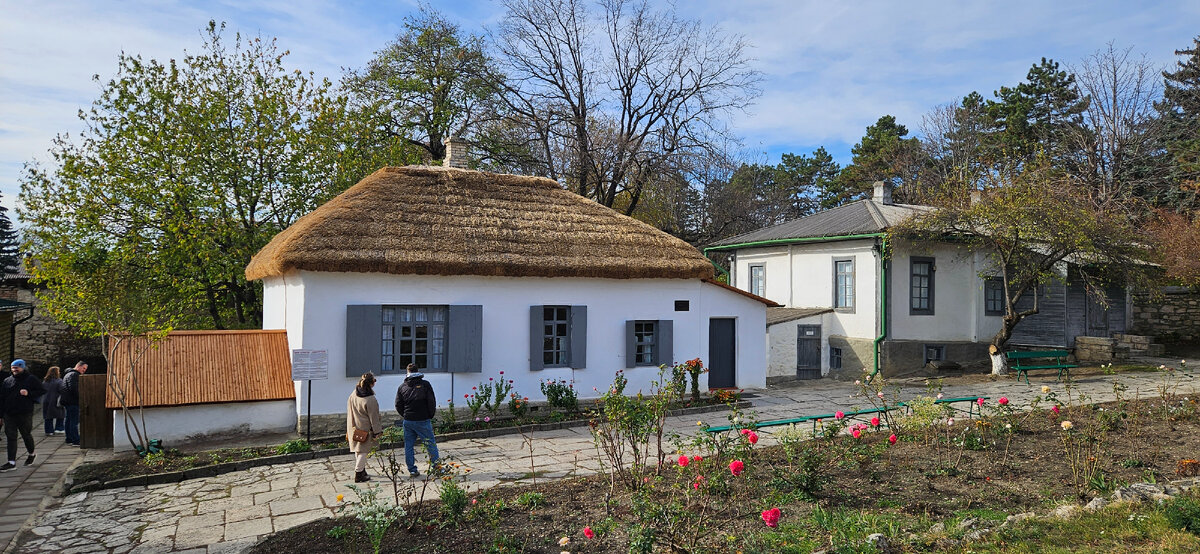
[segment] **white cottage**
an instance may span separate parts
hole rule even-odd
[[[250,261],[245,275],[264,281],[264,329],[286,329],[291,349],[328,350],[331,379],[314,383],[311,404],[315,427],[336,427],[359,374],[370,371],[378,375],[381,406],[388,407],[409,363],[417,363],[434,387],[442,405],[454,398],[460,407],[464,395],[487,378],[512,378],[519,393],[538,400],[540,380],[571,380],[583,399],[607,389],[617,370],[626,370],[630,392],[648,389],[660,365],[699,357],[710,367],[707,387],[765,387],[765,316],[770,301],[713,281],[713,267],[696,249],[674,237],[575,194],[547,179],[424,166],[382,168],[280,233]],[[295,383],[299,414],[309,410],[307,382]]]
[[[887,229],[932,207],[893,203],[889,186],[876,182],[873,197],[718,242],[706,251],[730,251],[732,256],[731,284],[784,305],[769,310],[769,380],[814,378],[824,375],[857,377],[863,369],[891,374],[920,368],[932,362],[953,362],[960,365],[987,364],[987,347],[1003,322],[1004,294],[998,270],[987,257],[948,242],[920,243],[888,243]],[[1008,344],[1014,346],[1071,348],[1077,336],[1106,336],[1125,332],[1129,302],[1124,287],[1106,289],[1103,301],[1086,293],[1074,265],[1059,264],[1060,282],[1041,288],[1040,313],[1018,323]],[[1025,309],[1033,300],[1027,296],[1018,301],[1018,309]]]

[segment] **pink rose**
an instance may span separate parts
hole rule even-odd
[[[693,457],[693,461],[695,462],[699,462],[703,460],[702,456],[700,455],[694,455]]]
[[[845,416],[845,415],[842,411],[838,411],[833,415],[835,415],[835,419],[842,420]]]
[[[688,465],[690,461],[689,457],[685,455],[681,455],[678,459],[678,465],[681,467],[685,467]]]
[[[583,533],[586,538],[588,539],[592,539],[596,536],[595,535],[594,531],[589,527],[591,526],[585,526],[583,529]]]
[[[861,436],[861,431],[858,429],[854,429],[852,432],[852,436],[856,439],[860,438]]]
[[[767,510],[764,510],[761,514],[761,518],[767,526],[773,528],[777,527],[781,516],[781,511],[778,507]]]
[[[889,437],[888,442],[893,445],[897,442],[897,437],[894,433]]]
[[[1060,409],[1058,405],[1056,405],[1052,407],[1051,411],[1056,415],[1060,413]]]
[[[749,443],[753,445],[757,443],[759,439],[758,435],[756,433],[751,431],[751,432],[747,433],[747,439]]]
[[[979,397],[976,402],[979,406],[983,406],[985,402],[985,399],[981,397]]]
[[[999,404],[1003,406],[1007,405],[1010,401],[1005,397],[1000,397],[998,401]]]
[[[744,469],[744,463],[739,460],[734,460],[729,464],[729,468],[733,476],[740,476]]]
[[[871,421],[871,425],[877,428],[880,424],[880,419],[877,417],[872,417]]]

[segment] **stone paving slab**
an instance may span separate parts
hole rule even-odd
[[[66,470],[80,458],[80,449],[65,444],[65,435],[46,436],[42,430],[40,419],[35,422],[33,431],[36,457],[32,465],[24,466],[24,443],[19,441],[17,469],[0,474],[0,551],[9,552],[9,546],[19,530],[28,522],[29,526],[38,527],[35,513],[44,500],[50,497],[54,486],[62,477]],[[7,439],[0,433],[0,458]],[[0,460],[2,464],[8,460]]]
[[[59,522],[51,534],[37,527],[22,534],[23,552],[175,552],[231,553],[244,551],[265,535],[336,514],[336,494],[354,495],[345,487],[352,482],[353,458],[348,453],[327,458],[252,469],[178,483],[79,493],[60,500],[37,515],[41,520]],[[464,483],[471,491],[498,486],[513,486],[529,482],[529,449],[520,436],[508,435],[482,439],[466,439],[439,444],[439,451],[472,469]],[[759,421],[803,416],[867,406],[852,384],[825,379],[759,392],[752,413]],[[573,430],[537,432],[534,455],[538,481],[594,473],[599,467],[591,435]],[[1063,396],[1063,387],[1052,378],[1035,375],[1031,386],[1008,378],[978,384],[945,386],[941,391],[948,397],[989,396],[992,402],[1005,395],[1020,406],[1039,394],[1044,383]],[[1161,373],[1133,373],[1115,377],[1128,387],[1126,395],[1157,396],[1159,388],[1167,385]],[[712,425],[727,425],[728,414],[719,412],[668,418],[666,430],[688,435],[698,431],[697,421]],[[1113,399],[1113,377],[1090,376],[1076,381],[1076,390],[1096,402]],[[901,387],[904,398],[925,393],[925,384],[912,378],[888,384]],[[1178,393],[1195,393],[1200,380],[1183,378]],[[773,433],[784,427],[767,427],[761,431],[763,444],[774,443]]]

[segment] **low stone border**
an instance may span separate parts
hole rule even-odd
[[[348,454],[346,447],[330,449],[317,449],[306,452],[269,456],[192,468],[187,470],[128,477],[101,482],[96,480],[74,486],[71,474],[66,475],[61,495],[115,488],[175,483],[191,479],[211,477],[236,471],[240,471],[263,466],[297,462]],[[439,443],[468,439],[485,438],[519,433],[548,431],[587,425],[589,420],[577,419],[524,426],[504,427],[447,433],[436,437]],[[667,416],[679,416],[729,410],[729,405],[720,404],[683,408],[669,411]],[[379,449],[394,449],[403,447],[403,441],[379,444]],[[742,400],[733,405],[740,409],[752,406],[751,402]],[[338,438],[334,436],[315,439]]]

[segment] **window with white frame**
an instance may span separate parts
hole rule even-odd
[[[854,302],[855,292],[855,279],[854,260],[850,258],[834,260],[834,308],[839,310],[848,311],[853,311],[855,306]]]
[[[749,265],[750,277],[750,287],[749,292],[756,295],[761,296],[765,295],[765,265]]]
[[[447,306],[383,306],[382,311],[382,363],[381,368],[384,372],[404,370],[410,362],[419,368],[438,372],[445,368]]]

